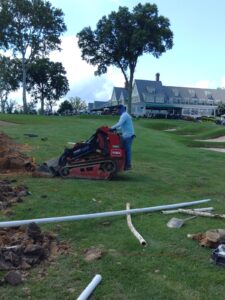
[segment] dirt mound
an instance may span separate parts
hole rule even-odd
[[[217,247],[221,244],[224,244],[225,240],[225,230],[223,229],[213,229],[202,233],[192,234],[188,234],[187,237],[194,240],[197,240],[202,247],[216,248]]]
[[[0,180],[0,211],[5,209],[9,207],[15,203],[24,201],[23,200],[22,197],[29,195],[30,193],[25,185],[18,185],[14,187],[11,185],[16,181],[14,180],[10,180],[6,179],[4,180]]]
[[[42,232],[39,226],[35,223],[31,223],[27,226],[22,226],[18,228],[14,228],[0,229],[0,270],[28,270],[36,266],[42,262],[54,257],[62,253],[68,253],[69,247],[66,245],[57,241],[55,234],[50,233]]]
[[[32,157],[27,157],[27,156],[21,152],[22,147],[15,143],[15,141],[3,133],[0,133],[0,172],[5,173],[3,172],[16,171],[31,171],[35,168]]]

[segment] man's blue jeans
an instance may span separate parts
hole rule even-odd
[[[132,151],[131,150],[132,146],[133,136],[129,137],[123,137],[123,144],[125,151],[125,169],[130,168],[131,168]]]

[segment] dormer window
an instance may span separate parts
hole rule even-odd
[[[153,94],[156,92],[155,88],[150,86],[147,86],[146,89],[148,93]]]
[[[213,100],[214,99],[211,92],[209,91],[205,91],[205,95],[207,98],[208,99]]]
[[[197,98],[197,95],[195,90],[189,90],[189,92],[192,98]]]
[[[180,97],[180,95],[179,90],[174,88],[173,91],[175,97]]]

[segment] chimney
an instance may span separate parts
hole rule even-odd
[[[125,82],[124,84],[124,88],[127,89],[128,89],[128,82]]]
[[[156,73],[155,75],[156,77],[156,81],[160,81],[160,73]]]

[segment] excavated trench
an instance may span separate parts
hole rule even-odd
[[[31,223],[27,226],[22,226],[18,228],[14,228],[0,229],[0,270],[13,270],[17,269],[22,270],[26,270],[31,268],[39,264],[43,261],[47,260],[51,256],[51,251],[54,247],[57,248],[56,238],[53,234],[44,232],[42,232],[39,226],[35,223]],[[57,249],[53,250],[57,253]]]
[[[34,170],[34,164],[32,158],[27,156],[21,151],[22,147],[22,146],[19,145],[12,139],[5,134],[4,133],[0,133],[0,173],[8,173],[17,171],[18,172],[29,172],[33,170]]]
[[[27,226],[22,226],[14,228],[4,228],[0,229],[0,270],[10,272],[0,279],[0,285],[7,283],[14,285],[16,285],[22,282],[21,275],[24,270],[28,270],[36,266],[45,261],[49,261],[51,257],[67,252],[69,247],[66,243],[58,242],[56,236],[51,233],[42,232],[36,223],[32,223]],[[16,185],[16,179],[9,179],[11,175],[32,172],[35,167],[32,158],[27,156],[22,152],[23,146],[18,145],[15,141],[3,133],[0,133],[0,211],[5,211],[14,204],[23,201],[23,197],[29,195],[30,193],[27,186],[23,185]]]
[[[32,158],[28,157],[21,151],[22,147],[15,143],[15,141],[3,133],[0,133],[0,175],[4,176],[4,178],[6,174],[7,179],[0,179],[0,210],[4,210],[11,206],[15,203],[23,201],[23,197],[29,194],[28,188],[24,185],[15,185],[16,180],[8,179],[11,174],[20,173],[26,173],[32,171],[34,167],[32,160]]]

